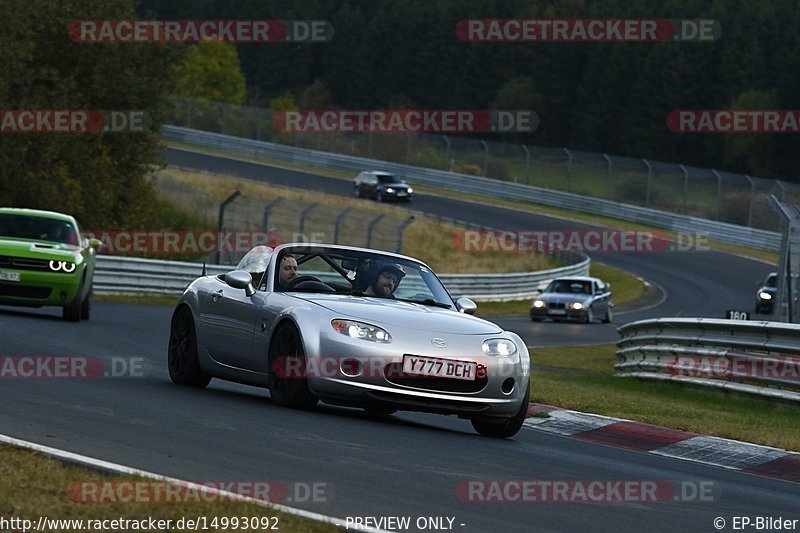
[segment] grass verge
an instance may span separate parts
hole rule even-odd
[[[0,476],[4,481],[0,486],[0,504],[4,510],[3,519],[18,518],[32,520],[35,527],[40,516],[46,516],[51,519],[115,520],[119,519],[140,520],[150,517],[173,521],[169,530],[176,531],[194,528],[176,528],[176,523],[180,518],[193,519],[204,516],[210,526],[214,517],[239,518],[239,525],[244,524],[242,517],[259,517],[255,528],[210,528],[211,530],[232,529],[239,531],[264,531],[261,522],[272,516],[269,526],[277,523],[279,531],[304,532],[338,532],[335,526],[312,521],[275,511],[268,507],[213,498],[209,495],[194,497],[186,490],[177,493],[180,500],[166,503],[150,503],[137,496],[137,502],[124,502],[122,498],[130,498],[133,493],[118,488],[109,499],[109,492],[104,492],[102,483],[149,482],[156,484],[161,482],[130,476],[112,476],[82,467],[70,465],[29,450],[3,445],[0,449]],[[82,483],[89,483],[91,487],[102,487],[96,493],[104,503],[79,503]],[[74,526],[44,527],[48,531],[76,531],[80,529],[109,530],[146,530],[150,528],[100,526],[79,528]]]
[[[709,435],[800,451],[800,434],[797,430],[797,420],[800,413],[798,406],[760,398],[755,396],[683,386],[678,384],[648,381],[614,376],[613,365],[616,361],[616,345],[601,345],[586,347],[537,348],[531,357],[535,365],[532,381],[532,401],[587,412],[622,418]],[[572,369],[590,372],[574,373],[540,368],[542,366],[560,369]]]

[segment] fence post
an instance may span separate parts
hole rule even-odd
[[[711,169],[712,174],[716,177],[717,181],[716,199],[715,214],[715,220],[719,221],[720,219],[721,183],[722,179],[718,172],[714,169]]]
[[[319,205],[316,202],[311,204],[305,209],[301,212],[300,216],[299,229],[299,233],[305,238],[304,228],[306,216]]]
[[[446,165],[447,165],[450,157],[451,145],[451,143],[447,135],[442,135],[443,140],[446,144],[446,149],[444,158],[445,164]],[[451,166],[450,170],[452,168],[452,164]]]
[[[602,154],[608,165],[607,170],[608,192],[608,199],[613,201],[612,178],[612,161],[610,157],[606,154]]]
[[[401,253],[403,235],[406,228],[414,221],[415,218],[414,214],[408,218],[398,227],[397,242],[395,253]]]
[[[224,216],[226,208],[229,204],[236,200],[242,194],[237,189],[234,193],[229,196],[226,200],[221,203],[219,207],[218,224],[218,240],[223,231],[224,227]],[[221,250],[218,245],[217,249],[216,260],[216,264],[221,264]]]
[[[776,184],[780,190],[780,201],[783,202],[785,201],[785,188],[783,184],[780,180],[776,180]]]
[[[688,191],[689,173],[683,164],[679,164],[678,166],[684,174],[683,193],[683,213],[686,214],[688,213]]]
[[[186,126],[187,128],[191,128],[192,116],[193,100],[191,99],[181,99],[185,102],[188,102],[187,109],[187,113]]]
[[[525,168],[524,176],[526,184],[530,184],[529,180],[530,158],[530,152],[524,143],[521,147],[525,153],[526,157]],[[516,175],[514,175],[514,181],[517,182]]]
[[[371,159],[373,158],[372,141],[373,143],[373,133],[371,128],[369,128],[367,133],[368,147],[368,158]]]
[[[567,165],[567,170],[566,174],[567,182],[567,186],[566,191],[571,193],[571,174],[573,161],[573,157],[571,153],[567,148],[563,148],[564,151],[568,158]]]
[[[489,177],[488,174],[488,169],[489,149],[488,145],[485,141],[481,140],[480,141],[480,142],[484,148],[484,155],[483,174],[485,177]]]
[[[263,116],[262,109],[260,108],[255,108],[257,109],[256,118],[256,125],[257,123],[256,132],[256,138],[259,142],[261,139],[261,124]]]
[[[755,188],[755,183],[753,179],[749,175],[745,174],[745,176],[749,182],[751,187],[750,198],[748,210],[748,221],[747,223],[748,227],[752,227],[752,221],[754,204],[756,191]]]
[[[227,110],[227,106],[224,104],[220,103],[221,113],[221,133],[224,134],[226,133],[226,126]]]
[[[278,197],[265,206],[263,210],[262,221],[262,227],[264,232],[269,232],[269,215],[271,210],[276,206],[283,201],[283,197]]]
[[[405,165],[409,165],[410,160],[411,140],[411,133],[407,131],[406,136],[406,142]]]
[[[649,207],[650,203],[651,186],[652,174],[652,167],[650,163],[645,159],[641,159],[647,168],[648,172],[647,174],[646,191],[645,206]]]
[[[378,215],[369,223],[368,228],[366,247],[371,249],[372,245],[372,234],[375,226],[381,219],[385,217],[385,215]]]
[[[338,244],[339,242],[340,225],[345,216],[354,208],[350,207],[347,207],[338,215],[335,221],[334,244]]]

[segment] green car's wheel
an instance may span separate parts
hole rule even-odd
[[[92,291],[90,290],[87,294],[83,301],[81,305],[81,317],[80,315],[81,320],[89,320],[91,315],[91,301]]]
[[[63,307],[62,314],[63,320],[71,322],[79,322],[81,318],[82,314],[82,302],[80,296],[80,287],[74,299],[70,303]]]
[[[202,372],[198,361],[196,334],[192,315],[188,308],[182,307],[175,315],[172,320],[168,351],[168,369],[171,380],[176,384],[202,388],[207,386],[212,378]]]

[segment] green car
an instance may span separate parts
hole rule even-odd
[[[62,306],[64,320],[76,322],[90,317],[90,301],[96,254],[101,241],[82,237],[80,226],[72,216],[49,211],[9,208],[0,208],[0,304],[31,307]]]

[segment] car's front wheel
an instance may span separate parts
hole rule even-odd
[[[355,197],[360,198],[362,197],[362,194],[360,186],[356,185],[355,187],[354,185],[354,193]]]
[[[81,320],[89,320],[91,315],[91,301],[92,291],[90,290],[87,294],[83,301],[81,305]]]
[[[609,306],[606,311],[605,317],[603,320],[604,323],[611,323],[613,319],[613,313],[611,307]]]
[[[474,428],[480,435],[489,437],[500,438],[509,438],[518,433],[521,428],[523,423],[526,418],[529,404],[530,388],[530,383],[528,383],[521,406],[516,414],[506,420],[497,422],[489,422],[473,420],[471,422]]]
[[[384,201],[384,197],[383,192],[379,190],[376,195],[376,199],[378,202],[382,202]]]
[[[286,322],[277,328],[270,345],[269,362],[269,387],[272,400],[277,405],[299,409],[311,409],[318,403],[318,397],[313,394],[309,388],[306,373],[306,358],[300,334],[292,323]]]
[[[193,318],[190,310],[182,306],[172,319],[168,351],[168,369],[171,380],[176,384],[202,388],[207,386],[212,378],[201,371],[198,357],[196,335]]]
[[[82,302],[80,298],[80,288],[78,292],[72,302],[63,307],[62,312],[62,316],[63,320],[71,322],[78,322],[81,320],[82,310]]]

